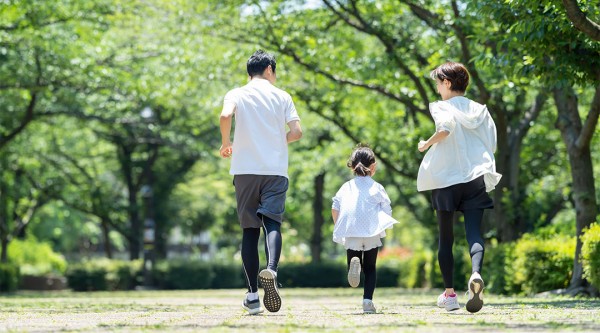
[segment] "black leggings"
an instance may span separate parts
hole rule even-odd
[[[452,252],[452,248],[454,239],[453,230],[453,218],[454,212],[450,211],[443,211],[437,210],[439,233],[439,239],[438,260],[444,283],[445,288],[453,288],[453,277],[454,261]],[[472,265],[472,272],[481,272],[484,254],[484,241],[481,234],[481,223],[483,216],[483,209],[469,210],[464,211],[464,217],[466,236],[469,247]]]
[[[364,282],[364,290],[363,299],[367,299],[372,300],[376,284],[377,277],[376,272],[376,263],[378,251],[377,247],[370,250],[366,251],[347,250],[347,263],[349,268],[350,262],[353,257],[357,257],[360,259],[363,273],[365,277]]]
[[[260,234],[260,228],[244,228],[243,233],[241,253],[243,267],[247,280],[249,292],[257,292],[258,288],[259,260],[258,245]],[[282,239],[280,229],[282,224],[261,214],[265,239],[265,248],[266,258],[268,263],[267,268],[277,272],[278,265],[282,246]]]

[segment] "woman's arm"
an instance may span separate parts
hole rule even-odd
[[[432,135],[429,139],[425,141],[421,140],[418,145],[418,151],[423,152],[429,148],[430,146],[443,140],[450,134],[449,131],[444,130],[440,130]]]

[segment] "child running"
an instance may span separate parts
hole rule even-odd
[[[367,314],[376,313],[376,309],[372,301],[376,283],[376,264],[378,249],[382,245],[381,238],[386,236],[385,230],[392,227],[397,221],[391,217],[391,202],[383,186],[376,182],[372,178],[376,171],[376,164],[374,152],[366,145],[359,144],[352,153],[347,165],[353,172],[356,177],[342,185],[333,199],[332,210],[332,215],[334,223],[333,241],[342,244],[347,249],[348,281],[352,287],[357,287],[360,282],[361,266],[365,276],[363,300],[363,312]]]

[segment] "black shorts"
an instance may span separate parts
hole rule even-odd
[[[265,175],[235,175],[233,181],[235,188],[237,204],[237,211],[240,224],[242,228],[261,228],[263,224],[260,216],[264,215],[280,223],[282,222],[285,207],[286,193],[288,189],[288,180],[285,176]]]
[[[486,187],[484,181],[484,177],[481,176],[469,182],[457,184],[447,187],[439,189],[434,189],[432,192],[432,205],[435,210],[448,211],[461,211],[479,209],[489,209],[494,207],[493,201],[486,191]]]

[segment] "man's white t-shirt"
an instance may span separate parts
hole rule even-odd
[[[225,103],[230,102],[236,104],[235,119],[235,126],[233,142],[233,150],[230,174],[235,175],[247,174],[262,175],[276,175],[288,177],[288,146],[286,136],[287,131],[286,126],[289,122],[300,119],[298,115],[291,97],[288,93],[272,85],[269,81],[264,79],[254,78],[246,85],[229,91],[224,98]]]

